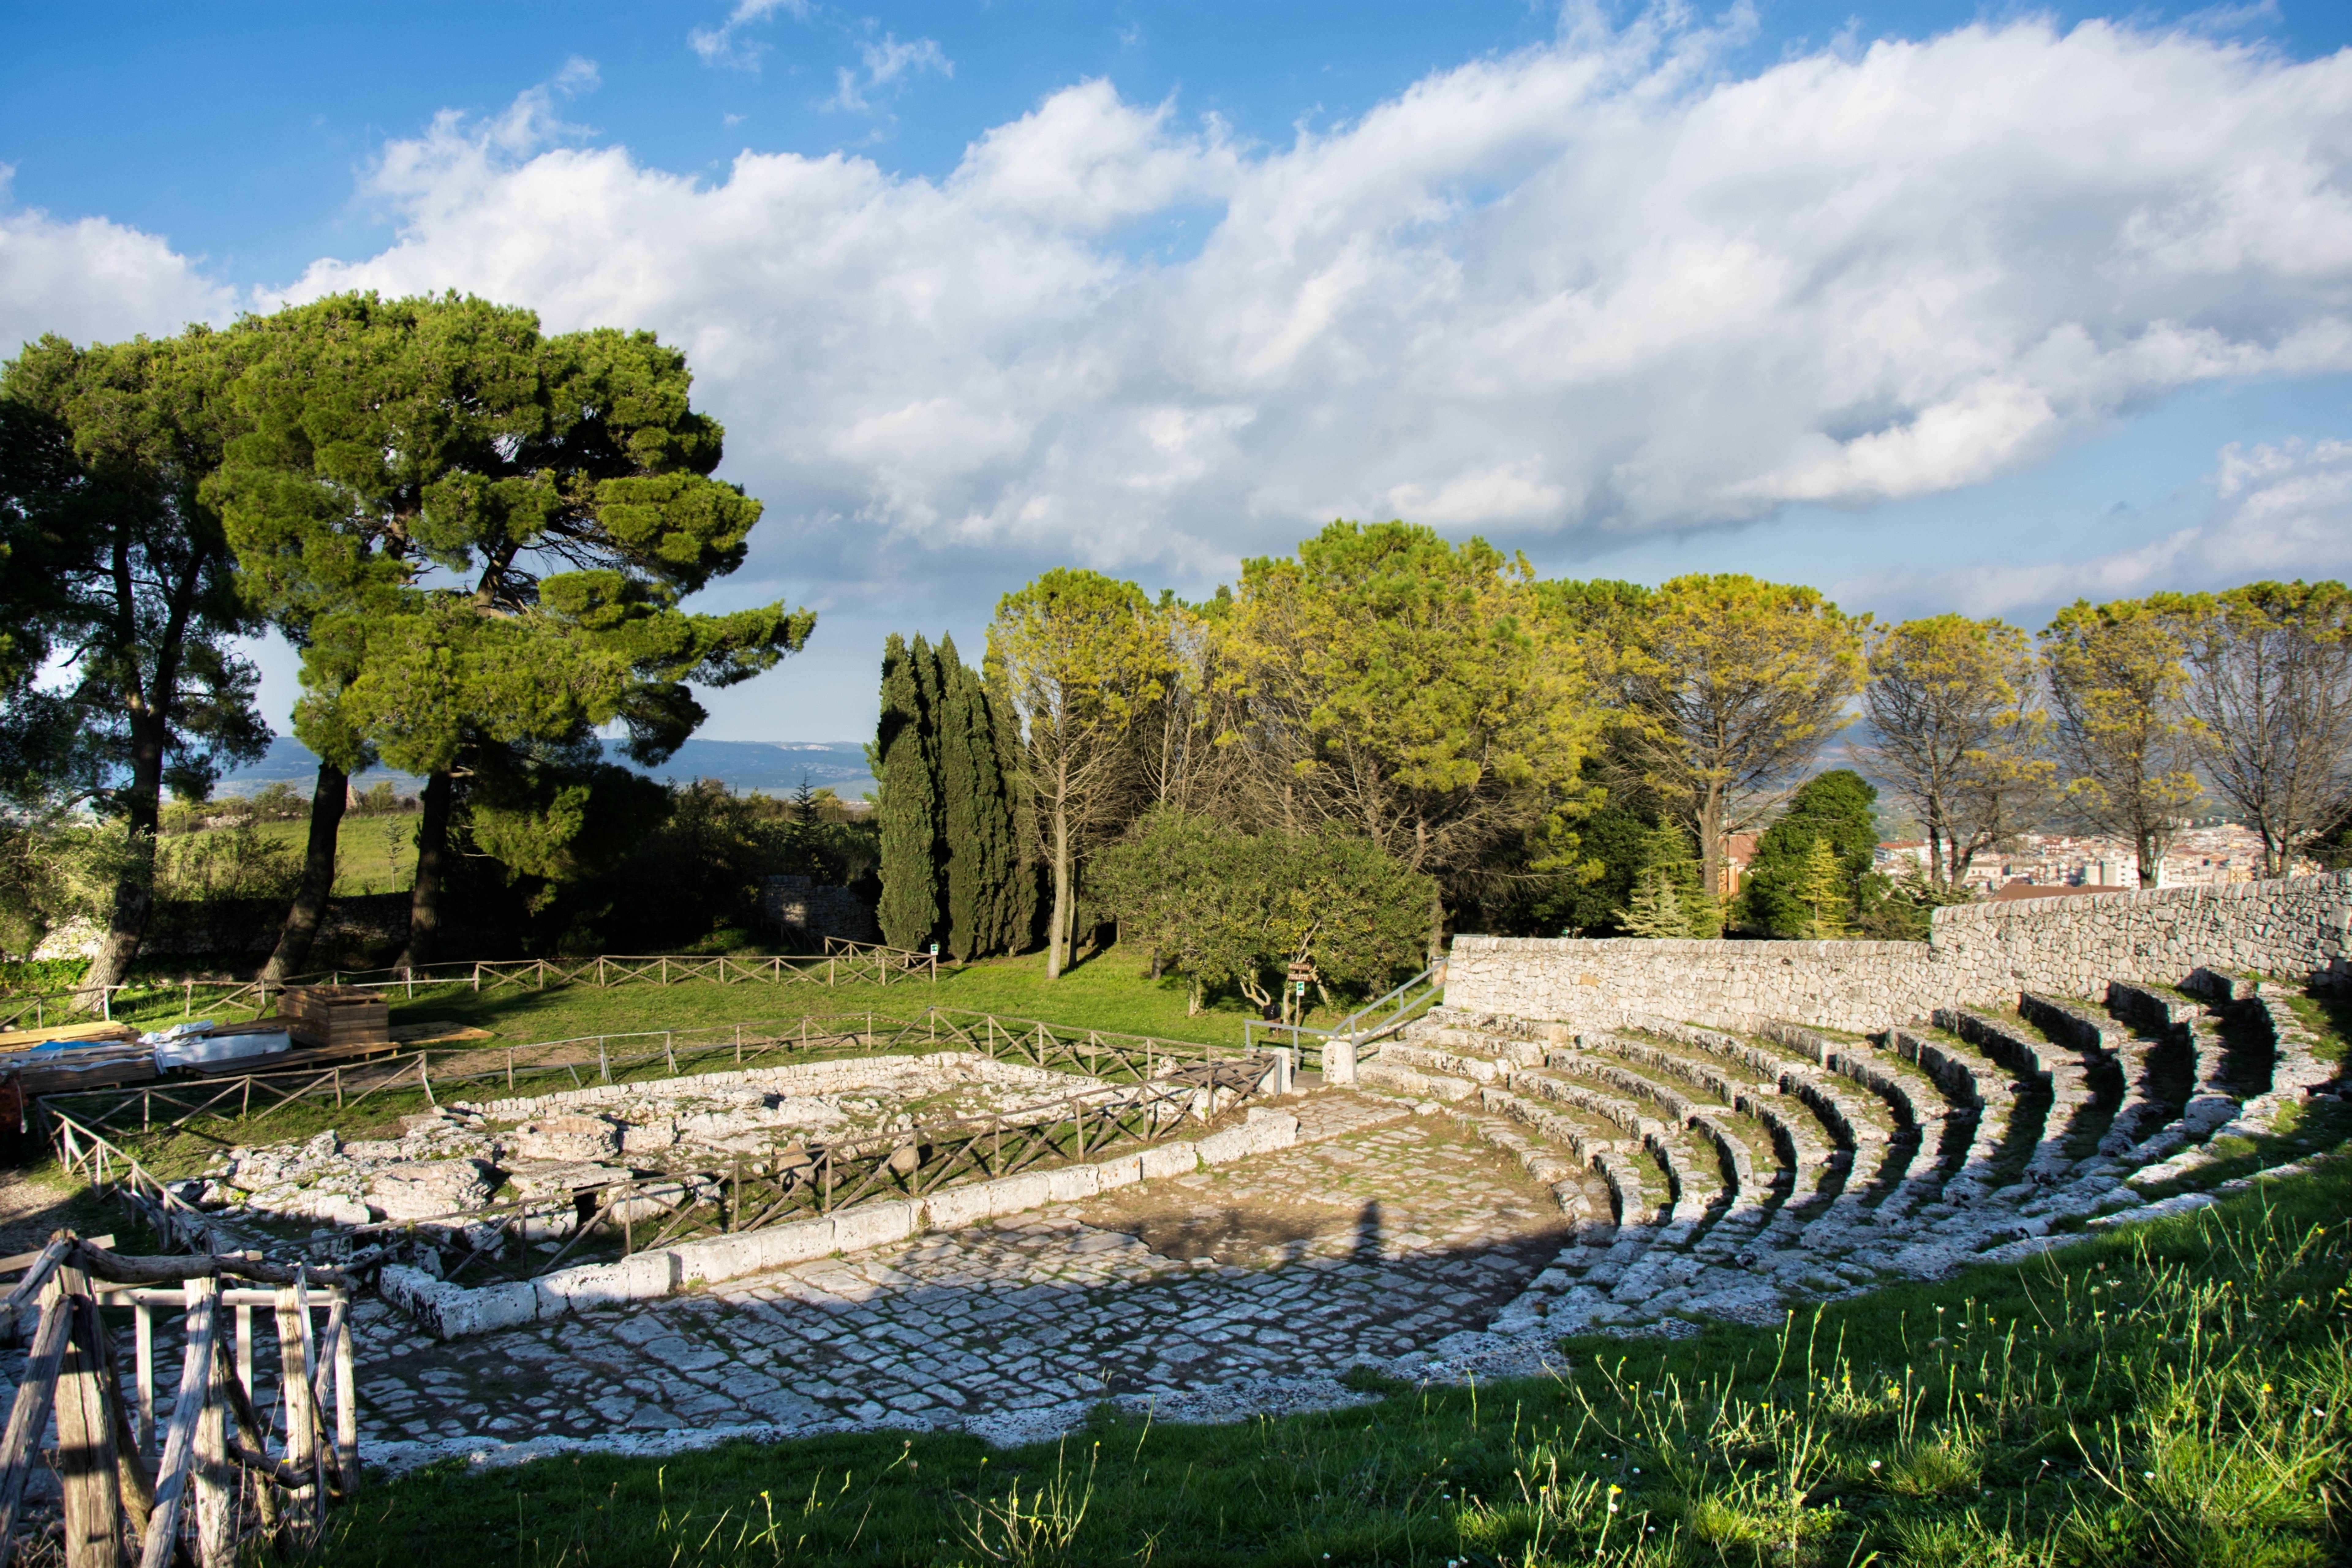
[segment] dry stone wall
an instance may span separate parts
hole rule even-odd
[[[1869,1031],[1924,1018],[1937,1007],[2011,1005],[2021,989],[2091,997],[2111,979],[2176,985],[2198,968],[2264,972],[2324,985],[2352,982],[2352,872],[2219,886],[2151,890],[1958,906],[1937,911],[1927,943],[1456,937],[1448,965],[1445,1006],[1453,1013],[1612,1025],[1641,1014],[1727,1027],[1763,1017],[1831,1029]]]

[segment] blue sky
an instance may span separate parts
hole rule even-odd
[[[714,607],[784,596],[821,611],[817,641],[782,671],[709,699],[712,738],[835,739],[866,727],[882,632],[949,629],[975,654],[992,600],[1045,565],[1075,560],[1192,594],[1334,516],[1403,516],[1523,549],[1547,573],[1643,577],[1728,569],[1822,583],[1849,606],[1896,616],[1955,608],[2035,623],[2064,599],[2352,570],[2352,10],[2304,5],[2131,10],[1768,5],[1723,12],[1475,5],[791,5],[9,7],[0,29],[0,352],[34,331],[110,339],[346,287],[467,289],[538,307],[551,326],[649,325],[689,350],[703,400],[730,428],[729,474],[769,504],[751,566],[707,597]],[[283,650],[258,649],[279,723],[294,694]]]

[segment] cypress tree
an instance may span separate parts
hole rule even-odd
[[[919,669],[931,662],[930,650],[919,635],[911,650],[895,632],[886,639],[876,751],[881,766],[879,815],[881,894],[877,914],[886,944],[916,950],[929,941],[940,917],[937,885],[938,802],[922,681]]]
[[[961,664],[950,638],[943,638],[938,653],[942,699],[939,729],[939,774],[945,855],[947,948],[960,962],[978,953],[1003,950],[1010,946],[1003,908],[1015,862],[1011,818],[986,693],[978,674]]]
[[[997,905],[999,940],[1005,952],[1028,952],[1036,943],[1044,861],[1037,815],[1020,761],[1024,741],[1016,707],[1003,686],[992,678],[984,684],[982,696],[995,744],[998,768],[1011,829],[1010,873]]]

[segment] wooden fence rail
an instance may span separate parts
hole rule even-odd
[[[76,1568],[164,1567],[189,1555],[204,1568],[234,1568],[245,1549],[310,1551],[320,1542],[330,1499],[351,1497],[359,1482],[355,1364],[347,1286],[342,1278],[315,1283],[301,1273],[270,1290],[223,1285],[224,1279],[252,1279],[260,1267],[236,1256],[127,1258],[60,1231],[5,1299],[5,1326],[26,1307],[37,1309],[38,1323],[0,1444],[0,1568],[13,1561],[25,1485],[54,1418],[54,1450],[62,1485],[66,1561]],[[156,1316],[181,1316],[183,1354],[171,1415],[159,1430],[154,1415]],[[271,1307],[279,1357],[278,1394],[266,1418],[254,1404],[253,1330],[256,1306]],[[134,1313],[133,1396],[127,1406],[100,1309],[126,1306]],[[235,1312],[235,1364],[221,1314]]]
[[[905,1019],[872,1010],[688,1029],[581,1036],[512,1047],[460,1045],[357,1063],[194,1079],[168,1079],[112,1088],[63,1092],[41,1097],[40,1106],[63,1111],[87,1130],[130,1138],[165,1134],[205,1120],[257,1124],[297,1105],[353,1111],[378,1095],[407,1089],[436,1103],[453,1095],[478,1098],[485,1086],[510,1096],[599,1082],[643,1082],[787,1061],[856,1049],[878,1052],[948,1048],[1118,1082],[1148,1081],[1167,1062],[1237,1059],[1252,1053],[1237,1048],[1064,1026],[970,1010],[930,1007]]]
[[[931,1008],[914,1020],[852,1014],[860,1030],[799,1032],[679,1044],[666,1039],[662,1051],[616,1057],[597,1036],[596,1081],[655,1082],[719,1065],[730,1071],[772,1051],[798,1056],[850,1045],[883,1051],[955,1046],[1038,1067],[1076,1070],[1101,1084],[1018,1113],[936,1123],[834,1143],[792,1145],[760,1158],[585,1186],[557,1198],[520,1199],[438,1217],[370,1224],[338,1233],[336,1250],[438,1234],[465,1238],[446,1278],[477,1265],[517,1280],[559,1269],[593,1238],[619,1239],[622,1256],[636,1250],[636,1222],[653,1220],[656,1247],[692,1235],[762,1228],[892,1193],[917,1197],[964,1177],[989,1178],[1099,1153],[1116,1145],[1155,1143],[1191,1115],[1289,1082],[1289,1052],[1244,1054],[1230,1049]],[[141,1107],[142,1134],[160,1134],[212,1113],[238,1086],[189,1085],[174,1116],[155,1119],[149,1096],[169,1096],[169,1087],[49,1096],[41,1101],[61,1166],[133,1208],[171,1244],[226,1252],[236,1243],[103,1132],[107,1117],[88,1114],[93,1102],[110,1117]],[[420,1055],[341,1103],[353,1107],[411,1075],[428,1095],[467,1082],[517,1083],[513,1063],[469,1072],[429,1070]],[[313,1078],[280,1090],[256,1077],[272,1111],[329,1092]],[[520,1271],[506,1260],[552,1235],[563,1239],[552,1258],[527,1261]],[[562,1071],[573,1086],[584,1086],[577,1061],[527,1066],[524,1079]],[[307,1243],[271,1249],[297,1259],[310,1254]],[[378,1254],[362,1250],[352,1267]]]
[[[798,984],[828,987],[890,984],[908,979],[937,980],[936,955],[830,938],[823,956],[750,957],[706,955],[604,956],[576,958],[462,961],[380,969],[321,971],[277,982],[182,980],[125,983],[105,989],[93,1005],[88,987],[0,999],[0,1030],[47,1027],[48,1011],[69,1019],[95,1008],[105,1016],[177,998],[183,1002],[182,1017],[241,1009],[250,1017],[263,1016],[284,989],[293,985],[331,985],[415,993],[417,988],[464,984],[476,992],[535,991],[563,985]]]

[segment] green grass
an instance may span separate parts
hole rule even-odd
[[[491,1030],[502,1045],[581,1036],[787,1019],[866,1010],[908,1019],[932,1005],[1037,1019],[1059,1024],[1216,1044],[1239,1044],[1251,1009],[1235,998],[1223,998],[1188,1016],[1186,984],[1179,977],[1149,978],[1148,956],[1115,947],[1089,956],[1048,983],[1041,953],[940,967],[939,977],[836,986],[755,982],[551,986],[541,992],[506,985],[478,994],[466,982],[417,986],[412,997],[392,992],[394,1023],[454,1019]],[[160,1025],[181,1018],[185,1004],[177,984],[159,978],[156,988],[117,1001],[115,1018]],[[1337,1007],[1311,1009],[1303,1021],[1311,1027],[1334,1024],[1357,1004],[1339,998]],[[205,997],[198,993],[192,1005],[197,1017],[205,1015]],[[53,988],[64,990],[71,979],[57,979]]]
[[[448,1463],[373,1489],[341,1517],[324,1559],[336,1564],[888,1564],[1561,1563],[2315,1564],[2347,1561],[2347,1456],[2352,1454],[2352,1290],[2347,1290],[2352,1168],[2336,1159],[2320,1173],[2021,1268],[1979,1268],[1944,1283],[1899,1287],[1802,1313],[1778,1333],[1710,1323],[1686,1341],[1569,1341],[1561,1376],[1465,1388],[1391,1388],[1364,1407],[1220,1427],[1158,1426],[1107,1408],[1066,1441],[1001,1454],[963,1435],[869,1435],[720,1448],[657,1462],[582,1456],[488,1472]]]
[[[461,986],[436,988],[394,1007],[394,1022],[451,1019],[492,1030],[503,1044],[635,1030],[689,1028],[863,1011],[912,1019],[931,1005],[1043,1019],[1057,1024],[1218,1044],[1240,1044],[1248,1010],[1228,1001],[1187,1017],[1185,982],[1173,977],[1151,981],[1144,956],[1113,947],[1046,981],[1042,954],[986,961],[961,967],[942,964],[937,982],[918,978],[879,986],[751,983],[554,987],[545,991],[502,990],[478,995]],[[1307,1022],[1334,1022],[1340,1013],[1328,1012]]]
[[[337,874],[332,895],[345,897],[406,891],[412,886],[416,858],[415,837],[418,820],[413,812],[375,816],[345,815],[339,828],[337,845]],[[275,821],[252,823],[255,837],[286,843],[299,865],[310,841],[308,821]],[[228,830],[198,830],[194,836]]]

